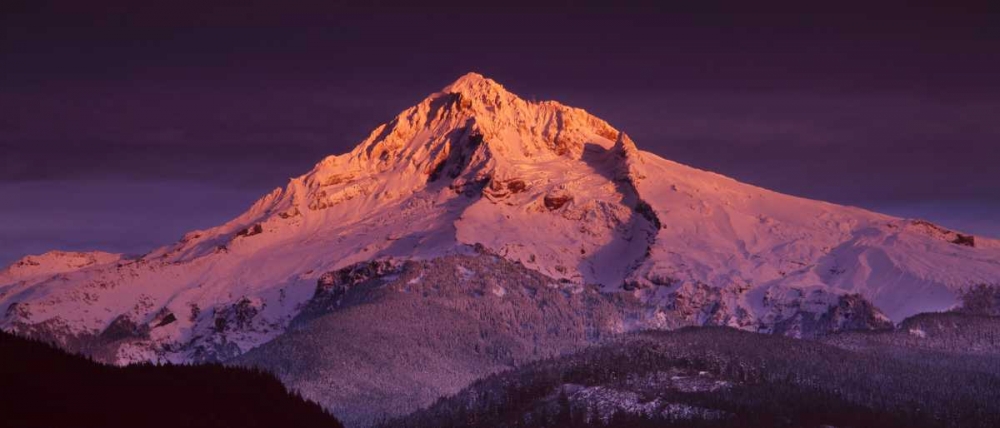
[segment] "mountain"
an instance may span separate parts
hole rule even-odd
[[[77,355],[71,355],[45,344],[0,332],[0,378],[3,382],[2,426],[12,428],[92,427],[96,428],[129,427],[264,427],[285,426],[339,428],[341,424],[318,405],[288,392],[276,378],[265,373],[216,365],[172,366],[139,365],[126,367],[116,367],[99,364]]]
[[[440,395],[454,393],[480,376],[531,360],[556,355],[637,329],[670,329],[690,325],[720,325],[797,337],[813,337],[839,331],[885,329],[916,313],[950,309],[969,286],[1000,281],[1000,242],[947,230],[935,225],[777,193],[673,162],[639,149],[627,135],[587,112],[551,101],[527,102],[491,80],[472,72],[375,129],[352,152],[323,159],[312,170],[258,200],[248,211],[220,226],[188,233],[178,241],[136,258],[116,254],[52,252],[23,258],[0,272],[0,328],[51,341],[65,348],[118,364],[147,361],[191,362],[220,361],[264,367],[353,423],[417,409]]]
[[[590,344],[601,344],[641,324],[647,310],[640,300],[628,293],[603,294],[598,287],[565,284],[498,256],[484,254],[444,256],[428,260],[408,261],[397,265],[373,262],[335,272],[328,288],[324,286],[291,323],[284,334],[233,359],[227,363],[260,368],[273,373],[308,398],[323,404],[348,426],[366,426],[383,418],[407,414],[429,404],[439,397],[453,393],[486,374],[502,371],[534,360],[568,353]]]
[[[797,340],[776,335],[764,336],[719,327],[689,327],[677,331],[630,333],[610,343],[561,357],[533,363],[481,379],[456,394],[440,400],[427,408],[381,426],[396,428],[449,427],[716,427],[993,427],[1000,423],[1000,342],[979,362],[962,353],[938,354],[911,349],[912,354],[902,354],[894,347],[871,346],[862,351],[841,349],[809,340]],[[948,317],[981,324],[990,323],[995,333],[1000,318],[979,318],[953,314]],[[953,340],[938,341],[940,336],[924,337],[932,348]],[[990,334],[980,330],[976,340],[985,340]],[[949,332],[965,336],[961,330]]]

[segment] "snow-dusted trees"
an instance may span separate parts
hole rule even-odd
[[[959,311],[972,314],[995,316],[1000,316],[1000,285],[980,283],[970,287],[961,295],[962,305]]]
[[[384,426],[415,428],[471,426],[478,427],[743,427],[854,426],[905,427],[991,427],[1000,425],[1000,373],[979,370],[973,365],[964,365],[968,358],[959,354],[924,353],[922,359],[905,359],[884,352],[887,348],[853,352],[815,342],[742,332],[725,328],[689,328],[674,332],[655,332],[630,335],[615,343],[591,348],[568,356],[533,363],[516,370],[486,377],[463,391],[411,416]],[[457,414],[463,415],[461,422],[453,418]]]
[[[118,367],[102,365],[83,357],[68,354],[43,343],[21,338],[0,331],[0,388],[3,398],[0,404],[0,427],[170,427],[311,427],[338,428],[342,425],[320,406],[290,392],[273,376],[258,370],[228,367],[215,364],[184,366],[146,364]]]

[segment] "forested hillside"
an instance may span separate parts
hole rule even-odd
[[[648,332],[627,336],[617,343],[591,348],[573,355],[539,362],[483,379],[463,391],[409,417],[387,423],[392,427],[493,426],[522,427],[646,426],[777,427],[824,426],[853,427],[1000,427],[1000,376],[962,367],[961,355],[940,355],[938,359],[922,362],[848,350],[815,342],[749,333],[725,328],[689,328],[673,332]]]
[[[47,428],[70,427],[82,428],[219,427],[310,427],[339,428],[341,424],[318,405],[290,392],[274,377],[262,371],[211,365],[180,366],[147,364],[117,367],[95,363],[83,357],[68,354],[46,344],[0,332],[0,425],[6,428]]]

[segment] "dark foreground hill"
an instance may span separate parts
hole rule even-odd
[[[7,428],[45,427],[111,428],[186,427],[312,427],[339,428],[341,424],[318,405],[290,392],[274,377],[261,371],[215,365],[181,366],[148,364],[124,367],[106,366],[53,348],[46,344],[0,332],[0,426]]]
[[[612,344],[593,347],[569,356],[541,361],[482,379],[457,394],[441,400],[425,410],[386,424],[395,427],[580,427],[601,426],[624,427],[820,427],[1000,427],[1000,376],[979,369],[982,360],[965,369],[960,354],[938,354],[934,360],[922,362],[912,358],[894,358],[883,352],[852,351],[825,344],[721,328],[690,328],[672,332],[648,332],[629,335]]]

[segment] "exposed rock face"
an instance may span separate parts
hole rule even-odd
[[[214,327],[217,332],[224,332],[230,330],[242,330],[250,327],[255,318],[260,312],[266,304],[258,299],[251,300],[250,298],[244,297],[233,304],[222,308],[216,311],[214,321]]]
[[[3,319],[10,320],[13,322],[17,322],[20,320],[25,320],[30,319],[31,315],[27,304],[23,304],[20,302],[11,302],[6,311]]]
[[[971,235],[967,235],[959,233],[956,233],[956,238],[950,242],[955,244],[962,245],[970,247],[975,247],[975,237]]]
[[[672,329],[684,326],[724,326],[764,333],[771,333],[800,338],[811,338],[842,331],[868,331],[890,329],[895,325],[876,307],[859,295],[831,293],[821,289],[814,289],[808,292],[795,288],[773,289],[763,295],[758,309],[753,307],[752,287],[748,284],[736,287],[720,288],[702,284],[679,283],[671,277],[652,277],[661,285],[642,286],[653,281],[626,283],[626,290],[636,290],[635,294],[652,306],[653,314],[646,322],[660,328]]]
[[[733,289],[722,289],[698,283],[699,284],[685,284],[670,294],[670,301],[663,307],[681,320],[684,325],[714,325],[723,326],[746,327],[753,324],[753,320],[748,312],[737,303],[738,296],[747,290]]]
[[[247,228],[239,231],[236,235],[238,237],[247,237],[257,235],[263,232],[263,228],[261,224],[255,224]]]
[[[528,185],[523,180],[519,179],[499,180],[493,177],[483,191],[483,195],[493,201],[499,201],[522,192],[528,189]]]
[[[924,220],[911,220],[908,227],[914,230],[954,244],[970,247],[975,247],[975,236],[964,234],[950,230]]]
[[[802,309],[774,324],[770,331],[780,334],[800,338],[813,338],[823,336],[827,334],[849,331],[865,331],[888,330],[893,329],[894,325],[881,311],[859,295],[837,295],[837,303],[829,307],[825,312],[818,314]]]
[[[163,317],[158,319],[154,319],[154,323],[155,323],[154,327],[162,327],[170,324],[178,320],[173,313],[167,312]]]
[[[149,327],[143,324],[138,324],[127,315],[123,314],[115,318],[111,323],[99,336],[100,339],[109,342],[114,342],[128,339],[147,338],[149,333]]]
[[[354,285],[398,271],[399,266],[387,260],[375,260],[361,263],[323,274],[318,280],[316,292],[314,299],[318,297],[323,297],[328,294],[337,293],[341,294],[345,293],[348,287]]]
[[[637,203],[635,207],[635,212],[642,216],[651,224],[657,229],[661,229],[662,225],[656,213],[648,203],[640,199]]]
[[[569,202],[573,200],[572,195],[566,194],[558,194],[554,195],[546,195],[544,198],[544,203],[545,207],[549,210],[557,210],[561,208]]]
[[[337,309],[344,303],[344,298],[352,288],[370,284],[379,285],[394,278],[403,269],[403,264],[389,260],[373,260],[367,262],[363,262],[323,274],[317,281],[316,291],[313,296],[293,321],[293,325],[299,325]]]

